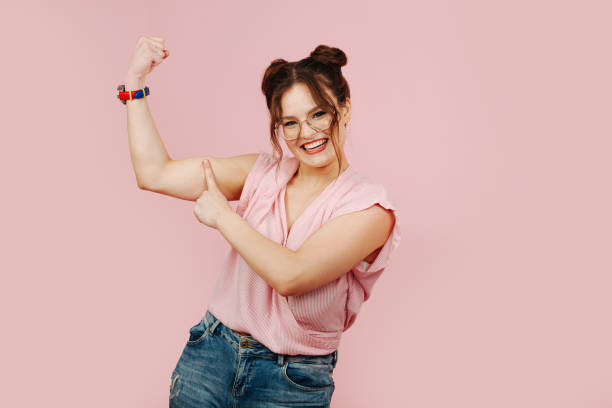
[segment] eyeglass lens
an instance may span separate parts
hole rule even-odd
[[[331,113],[326,110],[321,108],[317,108],[311,112],[306,120],[311,127],[312,128],[319,132],[326,130],[330,127],[332,117]],[[300,122],[297,118],[289,117],[290,118],[284,118],[276,127],[278,134],[288,140],[297,138],[300,132],[303,122]]]

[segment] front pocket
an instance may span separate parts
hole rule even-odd
[[[289,384],[299,389],[309,391],[313,391],[325,389],[334,386],[334,382],[332,376],[332,370],[328,364],[318,364],[294,362],[286,362],[282,369],[283,376]]]
[[[207,337],[208,331],[203,322],[204,321],[200,321],[199,323],[192,327],[189,331],[189,338],[186,344],[190,346],[196,345],[202,342]]]

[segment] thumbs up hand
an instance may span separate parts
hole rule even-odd
[[[216,229],[218,226],[217,221],[225,211],[229,211],[233,212],[233,210],[225,196],[218,188],[212,168],[208,160],[204,160],[202,163],[205,174],[205,180],[208,188],[204,190],[197,200],[193,211],[197,219],[202,223],[208,226]]]

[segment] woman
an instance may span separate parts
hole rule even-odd
[[[385,268],[400,239],[396,209],[383,185],[371,182],[349,165],[343,151],[351,111],[349,87],[340,70],[347,60],[344,51],[320,44],[307,58],[294,62],[277,59],[264,72],[262,88],[270,114],[270,139],[277,156],[264,152],[221,158],[208,156],[179,160],[170,159],[152,121],[145,98],[127,101],[129,140],[133,165],[140,188],[196,202],[193,213],[201,223],[219,231],[231,246],[203,319],[190,329],[189,338],[171,377],[170,407],[231,407],[329,406],[335,386],[332,375],[337,362],[341,334],[352,325],[363,302],[369,298],[373,285]],[[144,77],[168,55],[163,38],[141,37],[128,70],[126,90],[144,88]],[[285,158],[278,139],[282,140],[294,157]]]

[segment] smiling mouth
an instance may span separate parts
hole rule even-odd
[[[314,141],[308,142],[301,145],[300,148],[307,151],[311,150],[315,150],[328,143],[329,139],[327,138],[322,138]],[[313,144],[313,143],[317,144],[315,147],[309,149],[304,146],[308,144]],[[320,144],[318,144],[322,139],[324,142]]]

